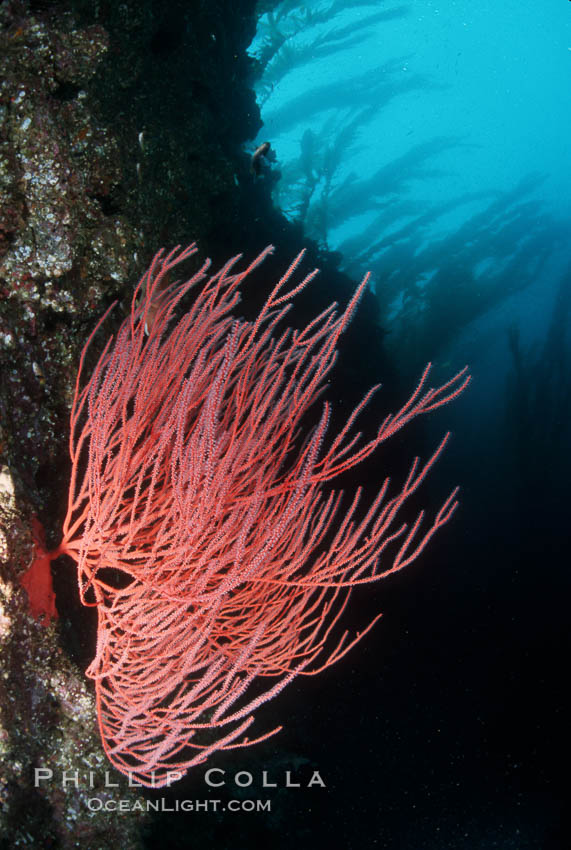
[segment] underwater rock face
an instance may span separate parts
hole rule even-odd
[[[94,118],[85,86],[95,73],[108,48],[108,36],[102,27],[77,28],[68,12],[58,13],[57,28],[50,17],[27,14],[25,4],[3,3],[0,8],[0,460],[8,463],[0,471],[0,838],[13,846],[75,847],[80,836],[87,846],[138,848],[141,817],[109,812],[94,818],[88,807],[89,798],[111,796],[104,786],[106,762],[96,731],[94,699],[77,668],[62,649],[62,626],[35,621],[21,580],[31,562],[34,547],[31,532],[34,514],[51,498],[50,509],[55,510],[54,490],[66,451],[65,426],[68,399],[74,378],[75,352],[84,339],[84,328],[93,311],[132,269],[135,231],[125,217],[107,208],[105,200],[122,179],[119,148],[114,134]],[[92,787],[47,783],[37,788],[33,772],[45,766],[69,771],[94,770]],[[135,801],[133,792],[121,786],[120,794]]]
[[[18,476],[17,484],[33,498],[41,501],[39,476],[62,457],[59,436],[73,375],[69,367],[78,343],[77,327],[120,281],[126,279],[133,265],[134,230],[124,217],[106,209],[105,200],[121,180],[120,148],[112,132],[94,118],[85,86],[95,73],[108,49],[108,36],[100,25],[78,30],[68,12],[57,17],[58,30],[49,18],[16,16],[8,3],[0,11],[0,250],[0,445]]]
[[[110,139],[98,138],[98,150],[92,151],[94,134],[101,136],[101,129],[95,126],[88,109],[86,92],[80,88],[95,72],[108,46],[106,32],[100,27],[64,33],[51,29],[47,23],[30,17],[15,30],[9,26],[2,35],[4,62],[1,96],[3,104],[2,117],[4,171],[11,195],[2,199],[2,210],[11,226],[9,244],[5,244],[0,264],[0,276],[33,279],[58,278],[70,271],[82,246],[79,237],[86,224],[97,225],[103,217],[99,205],[92,197],[97,184],[116,183],[120,176],[115,147]],[[18,196],[19,208],[15,211],[9,202],[14,199]],[[90,153],[90,167],[85,169],[86,153]]]
[[[254,0],[243,0],[227,9],[222,19],[206,6],[190,13],[184,3],[169,4],[168,15],[148,2],[126,2],[103,9],[79,2],[60,5],[55,9],[4,2],[0,8],[0,447],[17,477],[17,488],[46,507],[54,480],[65,461],[66,449],[59,437],[65,430],[74,377],[73,368],[91,322],[142,270],[149,253],[166,237],[170,243],[194,234],[206,245],[223,240],[224,251],[233,250],[231,220],[245,227],[242,209],[254,218],[257,212],[249,200],[248,158],[240,145],[259,128],[259,114],[248,78],[253,69],[244,51],[255,30]],[[256,206],[263,202],[263,193],[258,190]]]
[[[107,799],[114,790],[133,804],[137,798],[123,781],[118,789],[107,789],[105,771],[108,764],[100,746],[95,719],[95,702],[80,672],[70,661],[59,644],[58,628],[54,625],[45,626],[31,615],[26,593],[20,585],[21,577],[32,557],[32,540],[30,532],[17,509],[13,483],[7,469],[0,470],[0,837],[9,841],[11,846],[38,846],[75,847],[78,836],[89,846],[138,848],[141,817],[107,811],[93,818],[89,801],[94,798]],[[36,771],[51,771],[70,777],[70,782],[38,781]],[[78,770],[93,779],[89,784],[82,773],[74,780]]]

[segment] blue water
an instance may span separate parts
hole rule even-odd
[[[443,1],[408,4],[375,3],[351,6],[315,26],[304,27],[286,42],[283,50],[315,45],[316,58],[286,66],[275,79],[269,66],[266,77],[274,86],[263,106],[264,127],[260,136],[272,140],[281,165],[286,168],[299,156],[301,138],[307,129],[331,141],[335,129],[364,108],[370,107],[334,177],[338,184],[353,171],[361,180],[418,145],[443,135],[458,139],[457,145],[431,163],[438,172],[432,178],[411,176],[407,198],[440,201],[468,192],[509,190],[525,175],[539,170],[547,179],[538,194],[563,215],[571,215],[571,170],[567,167],[571,126],[571,10],[562,0],[482,2]],[[353,229],[332,227],[331,246],[336,247]],[[330,48],[340,32],[339,48],[319,59],[322,38]],[[258,38],[250,48],[255,55],[264,36],[267,16],[260,21]],[[393,86],[398,90],[387,104],[374,102]],[[379,12],[397,11],[401,16],[376,22]],[[286,14],[278,29],[297,28]],[[308,3],[313,11],[333,4]],[[409,85],[412,89],[399,95],[398,88]],[[344,49],[344,41],[352,42],[352,29],[358,37]],[[367,215],[367,209],[355,210],[354,214]],[[304,98],[300,108],[295,107],[297,98]]]
[[[517,225],[492,244],[492,234],[478,231],[473,252],[459,258],[455,277],[474,275],[476,285],[513,260],[520,239],[542,229],[540,266],[521,286],[536,284],[536,291],[502,303],[511,293],[503,278],[494,282],[494,295],[484,313],[501,310],[477,331],[486,334],[508,318],[519,322],[525,343],[544,332],[556,285],[568,259],[565,235],[571,215],[571,171],[568,160],[571,131],[571,6],[562,0],[482,2],[445,0],[441,2],[280,4],[270,17],[263,15],[250,53],[261,58],[278,31],[284,44],[267,64],[257,88],[264,124],[257,141],[271,140],[281,177],[274,190],[274,201],[291,219],[303,221],[306,233],[325,247],[343,252],[343,266],[355,277],[370,268],[374,274],[372,286],[379,295],[382,322],[392,330],[389,346],[402,351],[400,325],[414,323],[414,312],[402,309],[406,286],[430,287],[439,259],[425,258],[417,269],[405,261],[398,280],[391,279],[402,256],[396,249],[406,243],[406,257],[415,257],[456,234],[463,246],[470,237],[470,221],[476,216],[487,218],[491,203],[505,203],[493,232],[514,213],[524,213],[519,231]],[[437,350],[429,338],[420,359],[454,356]],[[446,336],[461,339],[469,321]],[[450,240],[441,253],[449,253]],[[518,193],[510,207],[509,196]]]
[[[271,140],[281,177],[274,187],[274,202],[324,247],[342,252],[342,265],[355,279],[368,270],[373,271],[372,288],[379,298],[380,324],[388,333],[385,344],[404,374],[413,374],[429,359],[460,366],[469,361],[476,376],[486,381],[486,397],[501,395],[512,364],[506,341],[509,328],[517,325],[524,350],[539,345],[547,332],[559,283],[571,259],[566,238],[571,228],[571,169],[568,162],[571,133],[571,5],[560,0],[483,2],[444,0],[405,5],[396,3],[283,3],[262,17],[250,53],[260,58],[279,32],[283,45],[267,64],[257,87],[264,125],[256,142]],[[454,301],[445,313],[430,294],[436,276],[444,275]],[[458,285],[490,293],[484,305],[470,305]],[[467,405],[482,405],[478,381]]]

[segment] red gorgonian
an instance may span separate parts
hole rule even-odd
[[[170,271],[197,251],[194,246],[157,254],[134,294],[130,315],[107,344],[85,388],[79,386],[89,339],[83,353],[71,417],[72,478],[63,541],[50,557],[65,553],[76,559],[82,603],[98,608],[97,649],[87,673],[95,682],[99,726],[105,751],[116,769],[157,788],[219,750],[247,746],[274,734],[280,727],[248,738],[256,709],[276,695],[297,675],[313,675],[338,660],[368,632],[378,617],[353,638],[335,628],[355,586],[378,580],[412,562],[457,507],[455,489],[425,529],[420,514],[410,528],[399,516],[402,505],[415,492],[443,450],[448,434],[423,466],[416,458],[400,491],[390,494],[387,478],[368,509],[360,510],[360,488],[340,511],[342,496],[329,482],[364,459],[414,417],[442,406],[461,393],[470,379],[465,368],[438,389],[427,388],[428,366],[409,401],[396,413],[386,417],[373,439],[364,442],[354,425],[376,389],[371,389],[333,440],[326,437],[330,405],[324,401],[319,421],[304,440],[299,423],[321,392],[335,360],[337,341],[349,322],[367,282],[366,276],[340,316],[332,305],[301,330],[280,329],[291,300],[314,278],[316,270],[284,293],[304,254],[299,254],[272,291],[254,322],[233,318],[241,283],[273,249],[268,247],[242,272],[235,271],[239,256],[208,278],[209,260],[185,283],[170,283]],[[180,302],[192,287],[201,288],[187,312],[178,318]]]

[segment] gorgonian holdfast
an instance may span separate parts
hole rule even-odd
[[[334,630],[354,587],[379,579],[411,563],[457,507],[455,488],[426,529],[421,529],[422,511],[411,527],[397,519],[402,505],[417,489],[445,447],[447,433],[423,467],[416,458],[400,491],[390,496],[388,478],[366,512],[358,511],[361,487],[340,515],[341,494],[328,485],[334,478],[369,457],[378,446],[416,416],[442,406],[460,394],[469,381],[466,367],[438,389],[427,388],[428,365],[414,393],[398,413],[386,417],[373,439],[364,442],[353,426],[377,388],[371,388],[334,439],[326,439],[330,405],[324,401],[319,423],[301,442],[300,420],[321,393],[336,356],[336,347],[367,284],[367,275],[340,316],[333,304],[301,330],[278,330],[292,299],[315,277],[316,269],[284,293],[304,254],[300,253],[274,288],[254,322],[233,318],[240,285],[274,248],[268,246],[244,271],[236,272],[237,256],[208,278],[209,260],[187,282],[169,282],[172,269],[198,251],[195,246],[158,253],[136,289],[129,316],[106,346],[85,388],[79,387],[86,351],[104,315],[83,350],[72,410],[70,444],[72,475],[63,541],[51,557],[65,553],[76,559],[81,601],[98,609],[97,651],[87,673],[95,682],[99,726],[105,751],[116,768],[146,785],[161,787],[173,775],[205,761],[214,751],[247,746],[278,732],[280,726],[251,739],[246,736],[256,710],[300,674],[313,675],[338,660],[370,630],[378,616],[354,637],[334,637]],[[188,291],[203,284],[187,312],[177,319],[177,307]],[[390,564],[382,564],[391,542]]]

